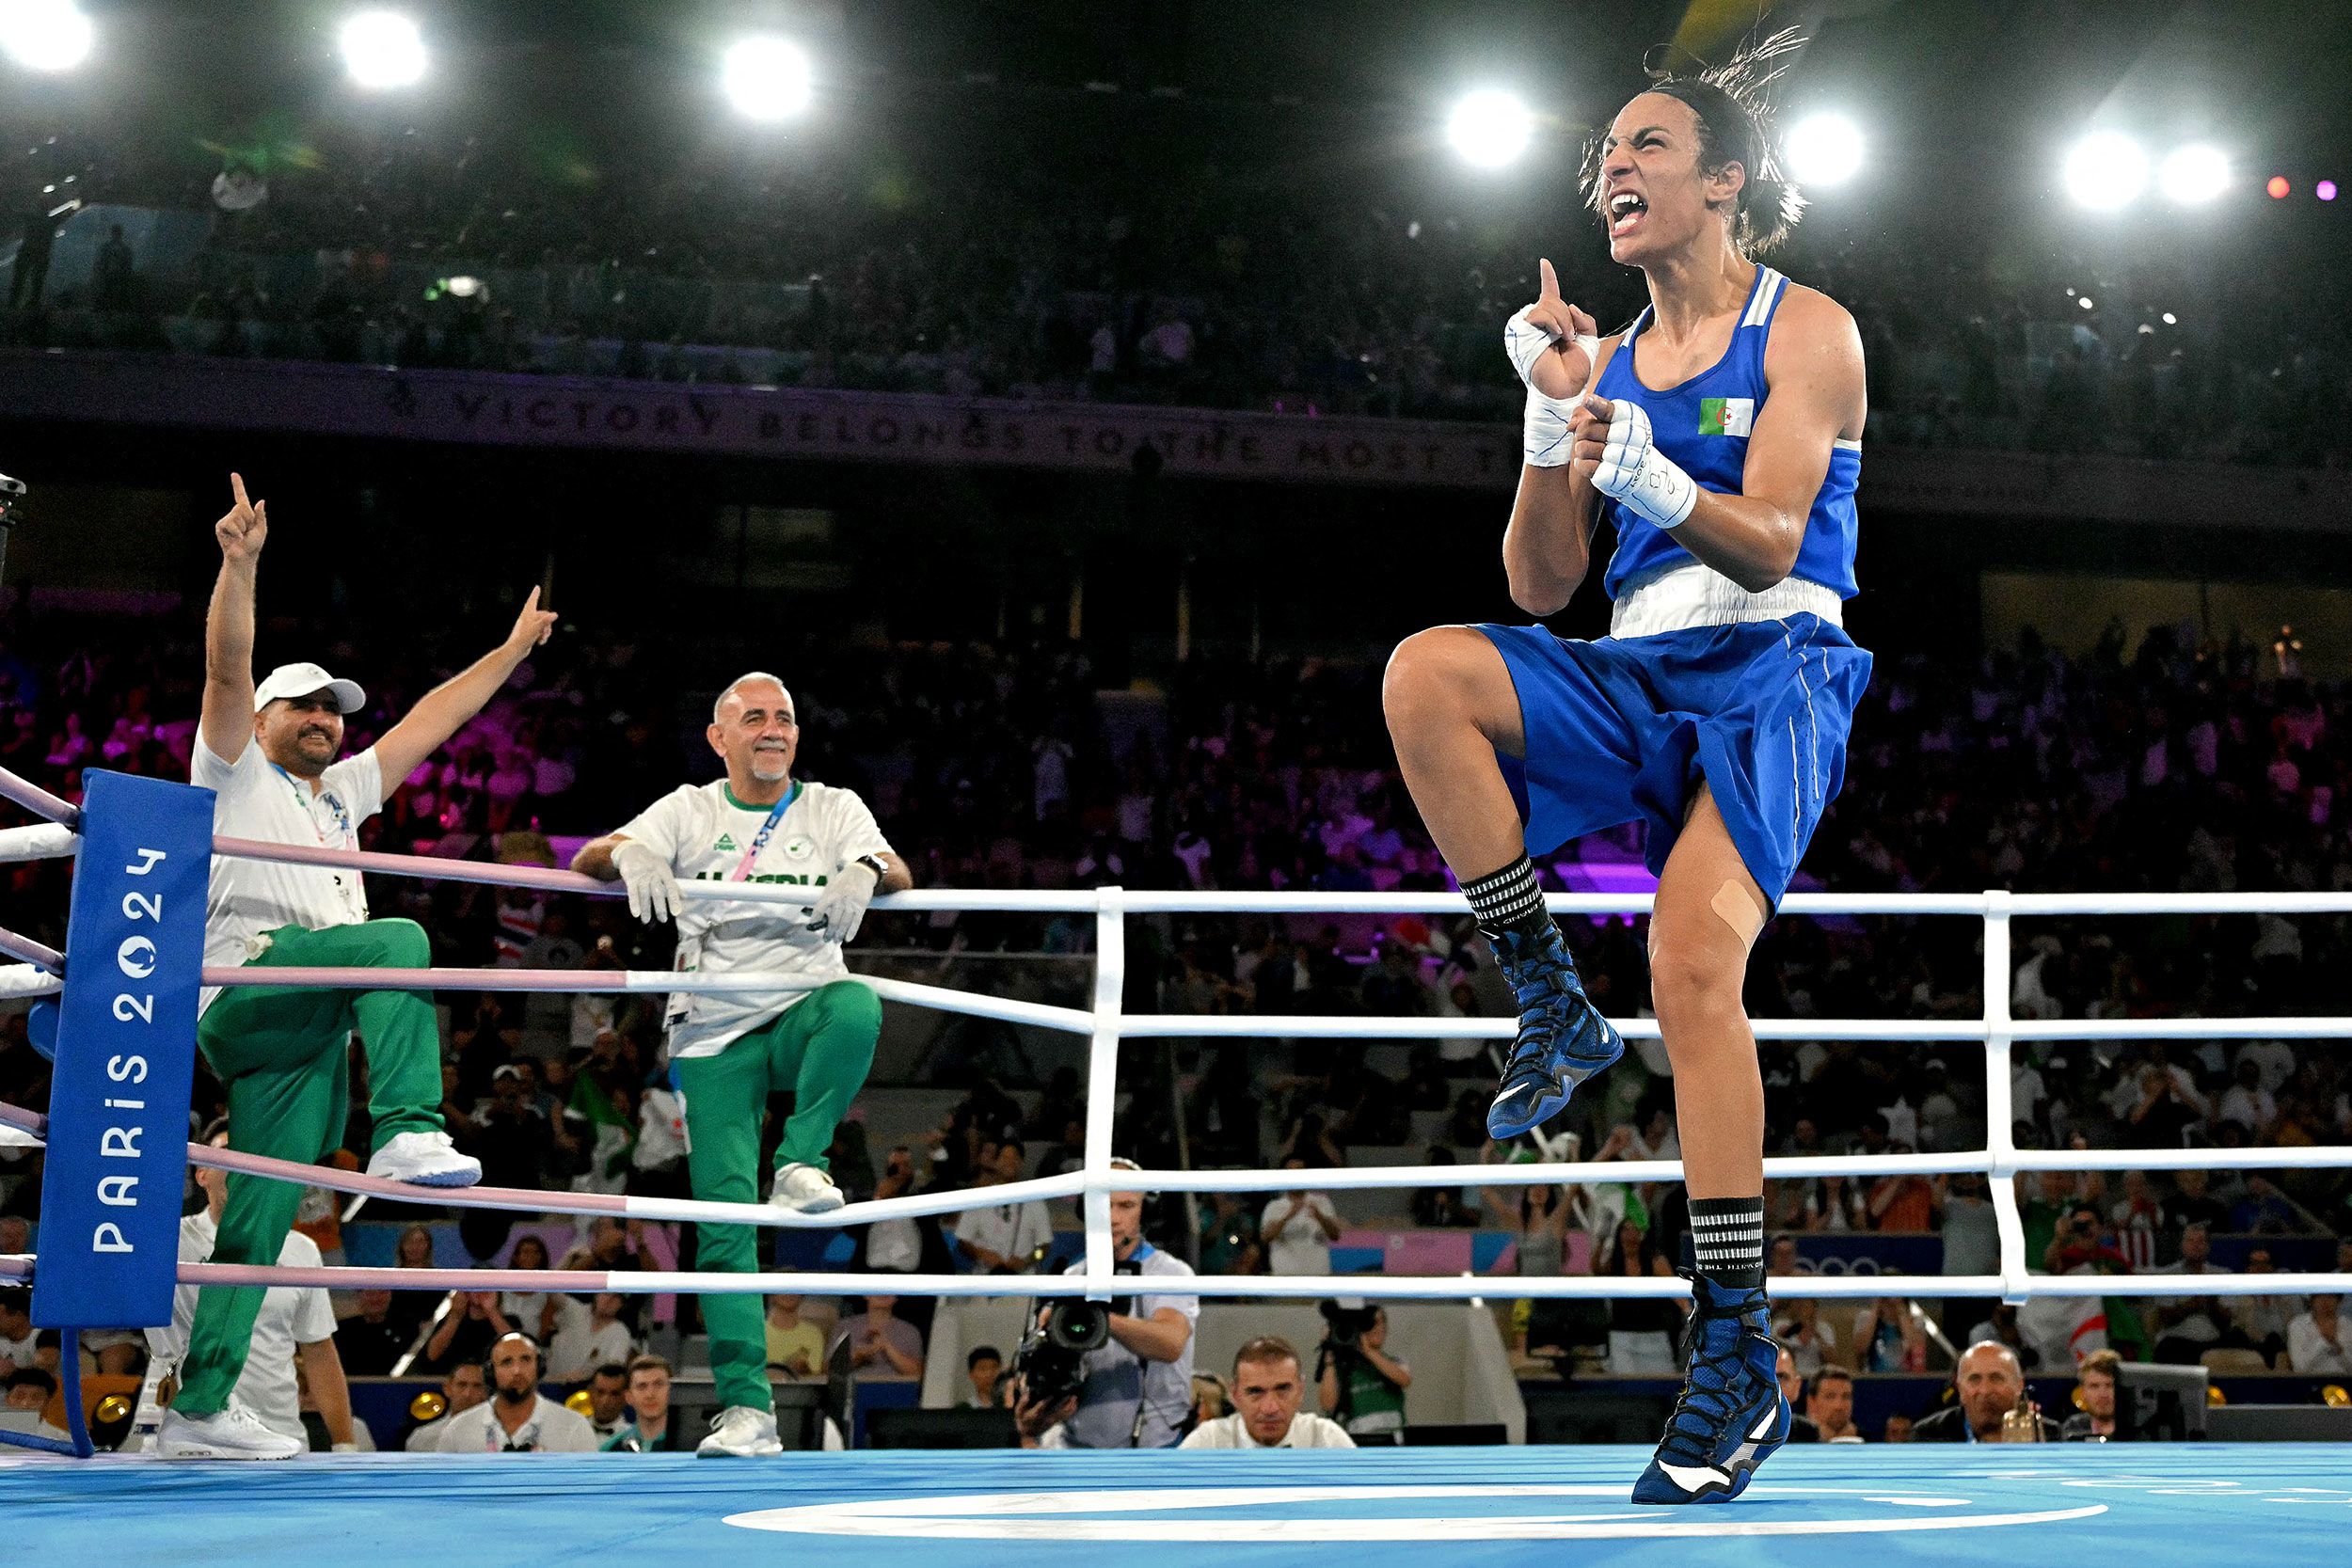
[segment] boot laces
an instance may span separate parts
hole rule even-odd
[[[1661,1449],[1677,1458],[1697,1464],[1712,1463],[1729,1423],[1744,1402],[1740,1386],[1747,1374],[1746,1353],[1751,1338],[1779,1347],[1771,1335],[1741,1321],[1760,1304],[1749,1301],[1745,1306],[1703,1305],[1694,1309],[1685,1334],[1684,1356],[1689,1369],[1685,1386],[1669,1418]],[[1708,1326],[1728,1321],[1741,1325],[1719,1346],[1710,1347]]]

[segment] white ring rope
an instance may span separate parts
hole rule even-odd
[[[1112,1191],[1273,1192],[1299,1186],[1301,1172],[1130,1171],[1110,1166],[1119,1049],[1128,1039],[1161,1037],[1504,1038],[1515,1033],[1512,1020],[1124,1014],[1124,920],[1129,913],[1467,913],[1459,894],[1138,893],[1112,887],[1082,892],[934,891],[880,896],[874,910],[1093,913],[1096,922],[1092,1006],[1085,1010],[996,998],[883,977],[860,976],[886,1000],[1089,1036],[1089,1074],[1084,1170],[1030,1181],[858,1204],[812,1218],[760,1206],[614,1195],[418,1188],[333,1170],[191,1146],[189,1162],[355,1193],[454,1207],[822,1228],[1047,1197],[1078,1196],[1087,1238],[1084,1271],[1057,1276],[651,1273],[580,1275],[608,1282],[577,1287],[638,1293],[779,1291],[856,1295],[883,1283],[896,1294],[1115,1294],[1107,1212]],[[1772,1291],[1782,1296],[2159,1296],[2184,1293],[2185,1275],[2042,1275],[2027,1269],[2014,1175],[2030,1171],[2304,1168],[2352,1164],[2352,1148],[2018,1150],[2010,1138],[2009,1060],[2014,1041],[2352,1037],[2352,1018],[2245,1018],[2031,1021],[2010,1016],[2010,923],[2014,918],[2133,914],[2352,914],[2352,893],[2019,895],[1994,889],[1979,894],[1790,895],[1778,912],[1792,915],[1975,916],[1984,921],[1984,1014],[1979,1021],[1757,1020],[1758,1039],[1981,1043],[1985,1053],[1988,1147],[1948,1153],[1767,1159],[1767,1179],[1973,1172],[1989,1175],[2001,1247],[1998,1275],[1775,1275]],[[341,971],[262,966],[206,969],[205,984],[474,990],[773,992],[810,989],[811,981],[778,974],[449,969]],[[1170,1294],[1313,1298],[1337,1293],[1384,1298],[1682,1296],[1678,1278],[1354,1275],[1164,1277],[1153,1287]],[[1330,1190],[1680,1180],[1679,1161],[1334,1168],[1311,1172],[1312,1185]],[[216,854],[617,897],[621,885],[555,870],[215,838]],[[565,1277],[564,1271],[344,1269],[290,1270],[269,1265],[185,1264],[180,1277],[206,1283],[316,1283],[337,1288],[485,1288]],[[2287,1294],[2352,1290],[2352,1273],[2194,1275],[2197,1295]],[[687,897],[808,906],[818,892],[798,885],[684,882]],[[1642,914],[1652,907],[1645,894],[1548,895],[1554,914]],[[0,794],[69,829],[80,809],[0,768]],[[71,833],[27,828],[0,840],[0,848],[72,853]],[[0,996],[39,994],[56,986],[39,968],[0,969]],[[0,1105],[0,1122],[40,1132],[43,1117]],[[1655,1019],[1618,1020],[1628,1037],[1657,1038]],[[21,955],[45,964],[49,949],[14,937]],[[0,1275],[22,1275],[33,1260],[0,1257]]]

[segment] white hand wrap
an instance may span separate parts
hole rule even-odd
[[[1671,530],[1685,521],[1695,505],[1698,489],[1692,478],[1653,445],[1651,421],[1642,406],[1629,398],[1614,399],[1603,455],[1592,480],[1595,487],[1659,528]]]
[[[1570,459],[1573,442],[1568,438],[1567,419],[1578,399],[1554,399],[1535,389],[1530,375],[1538,357],[1553,346],[1555,340],[1549,332],[1531,320],[1534,306],[1528,306],[1507,320],[1503,343],[1515,371],[1529,390],[1523,427],[1523,456],[1529,466],[1544,467],[1565,466]],[[1598,338],[1584,334],[1569,341],[1585,351],[1589,366],[1597,364]]]
[[[682,901],[671,864],[648,846],[634,840],[624,840],[613,847],[611,861],[626,886],[630,915],[642,921],[664,921],[674,919]]]

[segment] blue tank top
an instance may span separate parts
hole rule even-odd
[[[1741,491],[1749,434],[1768,397],[1763,357],[1772,323],[1788,280],[1775,270],[1760,266],[1727,351],[1713,367],[1666,391],[1642,386],[1634,372],[1634,343],[1652,311],[1645,306],[1599,378],[1596,391],[1605,399],[1631,398],[1648,412],[1656,448],[1681,467],[1702,489],[1735,494]],[[1860,442],[1837,438],[1825,477],[1813,503],[1792,575],[1851,598],[1857,591],[1854,570],[1858,527],[1854,498],[1860,468]],[[1613,601],[1632,579],[1696,562],[1674,535],[1629,513],[1616,499],[1602,497],[1602,515],[1616,527],[1616,545],[1603,581]]]

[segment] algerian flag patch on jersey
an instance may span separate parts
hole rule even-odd
[[[1745,437],[1750,436],[1756,400],[1749,398],[1708,398],[1702,400],[1699,434],[1707,436],[1728,436]]]

